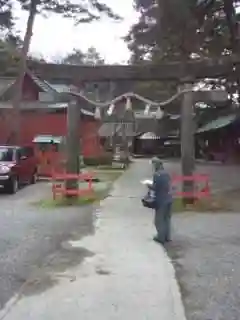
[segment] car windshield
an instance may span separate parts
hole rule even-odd
[[[0,161],[4,161],[8,162],[13,161],[13,149],[9,148],[0,148]]]

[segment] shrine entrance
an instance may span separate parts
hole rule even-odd
[[[146,105],[150,104],[149,112],[151,108],[155,107],[155,114],[160,113],[162,118],[162,112],[161,107],[168,104],[180,96],[182,97],[181,110],[181,144],[182,176],[193,176],[195,165],[194,138],[195,129],[194,122],[194,105],[199,99],[199,95],[210,96],[210,99],[227,99],[227,93],[223,90],[201,92],[198,87],[196,91],[195,85],[200,79],[226,77],[239,71],[240,57],[231,56],[213,60],[195,61],[186,62],[183,66],[182,62],[166,63],[156,65],[128,66],[99,66],[89,67],[69,65],[46,64],[42,64],[31,62],[29,68],[41,77],[48,80],[61,79],[72,84],[77,83],[119,81],[150,81],[154,80],[161,81],[174,81],[178,83],[179,89],[176,93],[167,100],[163,102],[150,101],[148,104],[146,99]],[[70,101],[68,111],[67,164],[67,171],[75,173],[78,167],[79,151],[79,142],[76,135],[78,128],[78,109],[76,99],[81,99],[95,107],[96,118],[103,122],[102,113],[108,116],[112,114],[117,102],[125,100],[125,111],[130,111],[135,115],[131,106],[131,97],[137,95],[133,93],[127,93],[104,103],[97,101],[91,101],[82,94],[77,92],[65,92],[68,96]],[[128,136],[123,128],[122,144],[124,145],[125,154],[129,153],[128,142]],[[189,191],[193,190],[193,183],[188,181],[183,181],[183,191]],[[123,121],[118,116],[118,122]]]

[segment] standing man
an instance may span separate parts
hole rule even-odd
[[[156,199],[155,220],[155,226],[158,234],[154,237],[154,241],[163,244],[167,242],[171,241],[170,235],[171,221],[172,198],[171,189],[171,178],[169,174],[165,170],[162,162],[159,158],[155,157],[152,159],[153,171],[154,169],[153,180],[153,189],[155,192]]]

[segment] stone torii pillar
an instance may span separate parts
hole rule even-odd
[[[66,168],[66,172],[70,174],[74,174],[78,175],[80,170],[80,142],[79,131],[80,113],[80,109],[78,103],[77,98],[72,96],[70,101],[68,105],[67,114],[67,132],[66,151],[67,157]],[[71,179],[66,181],[66,188],[70,190],[71,189],[79,189],[78,183],[78,179]]]
[[[195,103],[194,98],[193,83],[192,79],[186,78],[182,80],[183,84],[181,88],[185,91],[183,94],[181,110],[181,162],[182,176],[191,176],[194,174],[195,166],[195,135],[194,112],[194,105]],[[182,186],[182,192],[194,192],[194,181],[183,181]],[[190,204],[194,202],[194,197],[187,196],[183,198],[184,204]]]

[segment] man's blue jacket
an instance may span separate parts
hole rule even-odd
[[[172,203],[171,177],[170,176],[165,170],[161,170],[156,172],[155,171],[153,178],[153,189],[155,192],[157,209],[167,204]]]

